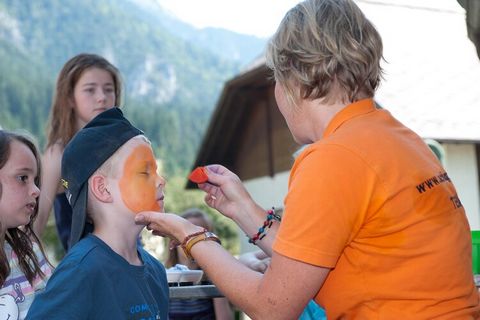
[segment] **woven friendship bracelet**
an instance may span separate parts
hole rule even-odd
[[[272,209],[268,210],[266,219],[263,224],[258,230],[257,234],[256,234],[251,238],[247,236],[249,239],[249,243],[256,245],[256,242],[263,239],[266,235],[267,234],[267,230],[271,227],[274,221],[282,222],[281,221],[281,217],[277,214],[275,213],[275,209],[273,206]]]

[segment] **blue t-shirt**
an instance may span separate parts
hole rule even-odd
[[[26,319],[124,319],[151,320],[168,319],[168,309],[169,293],[165,267],[139,246],[138,251],[144,266],[135,266],[130,264],[96,236],[89,234],[72,248],[55,270],[44,291],[37,296],[31,306]]]

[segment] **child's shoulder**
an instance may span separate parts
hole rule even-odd
[[[98,266],[100,269],[105,262],[104,258],[105,254],[105,250],[103,247],[101,242],[96,241],[95,237],[87,236],[79,242],[74,246],[73,246],[67,254],[62,260],[57,268],[58,269],[70,269],[74,268],[80,271],[83,269],[87,269],[91,270]]]

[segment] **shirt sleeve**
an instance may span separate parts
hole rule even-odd
[[[341,145],[330,145],[326,144],[307,149],[297,160],[292,169],[288,193],[285,199],[284,215],[273,248],[276,252],[293,259],[324,267],[333,268],[344,249],[351,241],[365,221],[377,182],[376,174],[373,169],[358,155]]]
[[[92,304],[91,300],[93,296],[90,289],[90,281],[85,271],[75,262],[71,262],[59,265],[47,283],[45,290],[38,294],[35,298],[28,312],[26,319],[49,319],[53,320],[58,319],[87,319],[89,314],[89,309]]]

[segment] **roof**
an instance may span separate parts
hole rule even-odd
[[[251,65],[240,74],[225,83],[221,94],[211,118],[210,122],[202,141],[193,168],[203,165],[215,163],[223,164],[233,170],[235,169],[233,162],[239,147],[239,142],[244,132],[245,123],[250,119],[255,107],[254,101],[260,100],[258,93],[268,92],[268,88],[273,86],[270,70],[265,66],[263,58],[260,58],[253,67]],[[188,181],[186,186],[190,188],[194,185]]]
[[[457,0],[458,3],[465,9],[466,13],[466,20],[467,30],[469,38],[474,44],[476,48],[478,56],[480,60],[480,1],[476,0]]]
[[[376,100],[385,108],[391,111],[397,118],[424,138],[431,138],[439,140],[480,141],[480,62],[474,44],[468,39],[465,18],[465,10],[456,2],[440,0],[392,1],[358,1],[359,5],[379,31],[384,42],[385,78],[376,95]]]

